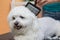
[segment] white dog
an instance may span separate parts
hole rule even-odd
[[[23,6],[18,6],[20,7],[15,7],[15,8],[11,10],[8,16],[8,20],[11,30],[11,31],[14,35],[14,39],[17,40],[43,40],[44,38],[45,37],[50,36],[54,34],[57,34],[55,35],[60,36],[60,32],[59,34],[60,30],[60,25],[59,21],[54,20],[54,19],[48,17],[44,17],[39,19],[34,15],[35,14],[31,12],[28,8]]]

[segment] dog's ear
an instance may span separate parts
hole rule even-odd
[[[38,20],[37,16],[33,14],[32,13],[31,17],[33,20],[34,21]]]
[[[7,17],[7,21],[9,22],[11,18],[12,14],[12,9],[11,9]]]

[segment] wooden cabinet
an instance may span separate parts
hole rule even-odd
[[[10,6],[11,0],[0,0],[0,35],[3,34],[10,32],[10,31],[7,20],[7,16],[10,10],[11,4]]]

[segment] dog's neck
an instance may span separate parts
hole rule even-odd
[[[34,28],[32,29],[36,29],[34,31],[38,30],[39,22],[40,21],[36,20],[33,22],[33,26]]]
[[[40,25],[39,24],[38,20],[34,20],[32,24],[26,33],[26,35],[28,35],[38,32],[38,27],[36,27]]]

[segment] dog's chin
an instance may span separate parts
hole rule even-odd
[[[15,35],[24,35],[26,32],[26,27],[22,26],[23,25],[17,26],[14,25],[13,27],[14,27],[12,31],[14,34]]]
[[[14,25],[14,29],[19,30],[23,28],[23,26],[21,25],[18,26]]]

